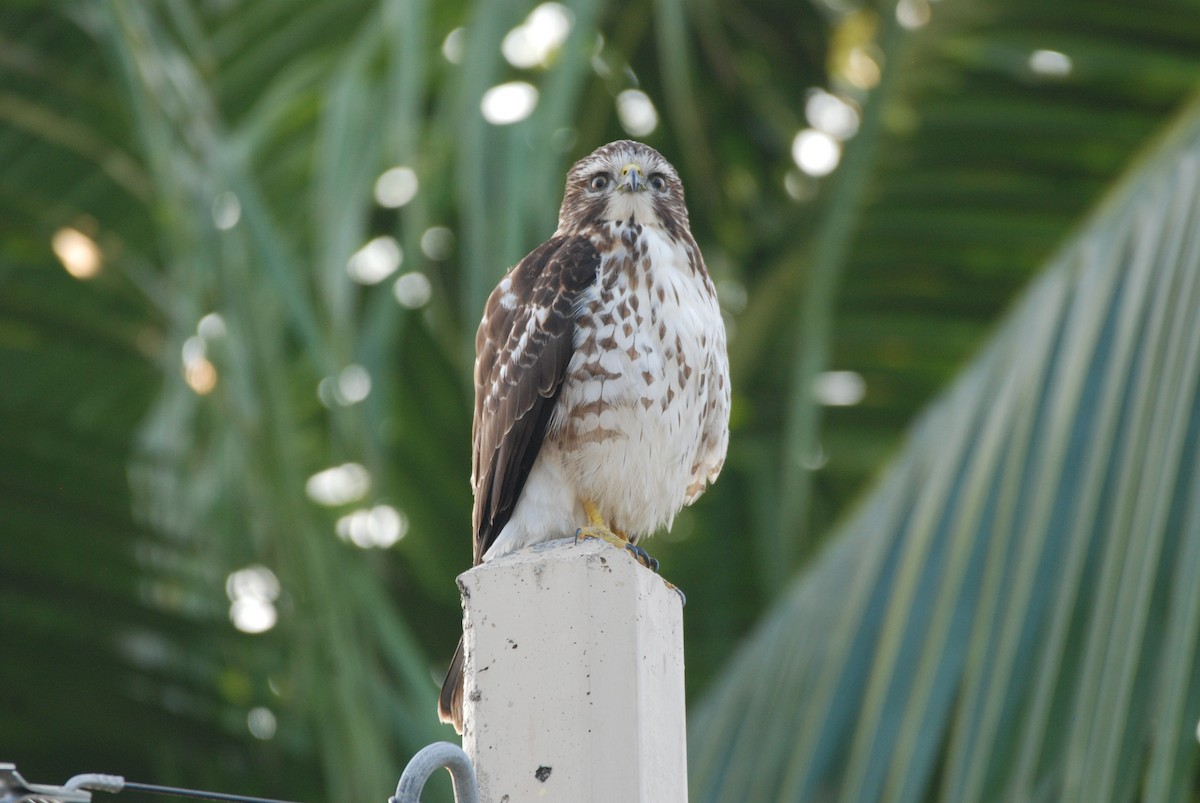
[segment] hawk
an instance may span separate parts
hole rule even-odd
[[[725,331],[714,287],[690,229],[682,185],[675,170],[653,147],[625,140],[606,144],[570,167],[555,234],[508,271],[489,297],[476,337],[472,483],[475,565],[519,548],[577,533],[631,546],[646,565],[657,565],[635,546],[639,538],[671,524],[680,509],[696,500],[721,471],[727,449],[730,394]],[[439,698],[439,717],[462,733],[463,647],[460,640]]]

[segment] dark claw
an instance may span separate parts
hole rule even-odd
[[[683,591],[676,586],[672,585],[673,590],[678,594],[681,600],[682,605],[686,606],[687,602],[686,596]]]
[[[650,556],[643,548],[629,542],[626,547],[635,557],[638,561],[655,573],[659,572],[659,561]]]

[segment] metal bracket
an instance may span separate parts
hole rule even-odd
[[[456,803],[479,803],[479,795],[475,771],[467,754],[457,745],[444,741],[430,744],[414,755],[399,779],[395,796],[389,798],[388,803],[420,803],[419,798],[429,777],[439,768],[446,768],[451,775]]]
[[[33,784],[25,781],[16,769],[16,764],[0,762],[0,803],[91,803],[91,788],[98,791],[117,792],[123,788],[124,780],[119,776],[93,774],[77,775],[61,786],[44,784]]]

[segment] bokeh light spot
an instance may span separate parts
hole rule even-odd
[[[212,218],[217,229],[222,230],[228,230],[234,227],[240,220],[242,209],[240,202],[236,194],[230,191],[221,192],[214,200],[211,209]]]
[[[277,719],[271,710],[261,705],[250,710],[247,715],[247,727],[252,736],[260,740],[269,740],[274,737],[277,729]]]
[[[1041,49],[1031,53],[1028,62],[1029,67],[1033,72],[1043,76],[1052,77],[1066,77],[1073,71],[1073,60],[1067,55],[1058,51]]]
[[[929,0],[899,0],[896,7],[896,18],[900,25],[906,29],[913,30],[921,28],[930,21],[932,10]]]
[[[805,107],[806,118],[811,126],[830,135],[839,140],[844,141],[852,137],[858,130],[860,119],[858,108],[838,96],[818,88],[814,88],[808,92]]]
[[[434,226],[427,229],[420,238],[420,247],[423,254],[431,260],[444,260],[450,257],[453,252],[455,237],[452,230],[444,226]]]
[[[408,521],[405,515],[390,505],[378,505],[374,507],[357,510],[340,518],[336,524],[336,532],[339,538],[360,548],[389,548],[405,536],[408,530]]]
[[[866,386],[864,378],[856,371],[827,371],[817,375],[813,393],[818,403],[828,406],[851,406],[859,404],[865,396]]]
[[[215,389],[218,377],[214,364],[206,358],[202,358],[184,366],[184,375],[185,381],[192,390],[199,395],[207,395]]]
[[[381,282],[397,270],[403,261],[403,253],[400,245],[392,236],[381,236],[373,239],[357,251],[349,258],[346,268],[348,274],[355,282],[366,285],[372,285]]]
[[[278,615],[274,603],[282,592],[277,576],[269,569],[260,565],[251,565],[231,573],[226,579],[226,593],[231,602],[229,614],[231,621],[238,630],[249,633],[261,633],[271,629],[277,623]]]
[[[493,86],[485,92],[481,101],[481,110],[485,120],[495,125],[506,125],[515,123],[528,117],[536,107],[538,100],[538,89],[527,82],[515,81]]]
[[[653,103],[644,91],[633,89],[626,89],[618,94],[616,101],[618,117],[622,126],[631,136],[642,137],[649,135],[658,127],[658,113]]]
[[[432,288],[428,277],[418,271],[413,271],[400,276],[393,287],[393,291],[398,303],[407,308],[414,309],[424,306],[432,296]]]
[[[810,175],[817,177],[828,175],[837,167],[841,156],[841,148],[837,140],[827,133],[809,128],[799,132],[794,139],[792,147],[792,157],[799,168]]]
[[[848,54],[844,74],[849,81],[860,89],[871,89],[877,85],[881,76],[881,69],[877,60],[865,48],[855,47]]]
[[[547,2],[535,7],[524,22],[508,32],[501,45],[501,51],[507,61],[515,67],[525,69],[540,66],[548,66],[554,55],[565,41],[571,29],[572,19],[570,11],[564,6],[555,2]]]
[[[369,395],[372,385],[370,374],[363,366],[356,364],[349,364],[341,371],[338,377],[338,390],[344,404],[351,405],[362,401]]]
[[[52,249],[70,275],[78,279],[90,279],[98,274],[102,265],[102,255],[98,246],[92,238],[75,228],[64,227],[54,233],[51,243]]]
[[[387,170],[378,177],[374,186],[374,196],[378,204],[386,208],[399,208],[409,203],[417,194],[419,187],[419,183],[416,173],[412,168],[405,166],[397,166]]]
[[[186,384],[195,392],[200,395],[206,395],[212,392],[217,383],[217,373],[215,365],[207,358],[207,347],[205,339],[197,335],[186,339],[181,348],[182,369]]]
[[[319,472],[309,477],[306,483],[306,492],[310,499],[319,504],[332,507],[350,503],[362,499],[371,488],[371,475],[363,465],[355,463],[346,463]]]
[[[219,313],[213,312],[203,316],[198,323],[197,328],[198,335],[205,340],[212,340],[222,338],[226,333],[226,326],[223,318]]]
[[[443,41],[441,49],[444,58],[449,62],[453,64],[461,64],[465,52],[466,38],[466,29],[461,26],[450,31]]]

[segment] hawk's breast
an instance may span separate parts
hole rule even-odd
[[[713,287],[691,237],[675,241],[656,228],[627,223],[611,224],[593,239],[602,255],[596,283],[583,293],[576,322],[575,347],[549,436],[560,448],[566,470],[580,495],[592,499],[614,526],[636,536],[670,524],[678,509],[698,496],[718,472],[725,453],[729,399],[724,329]]]

